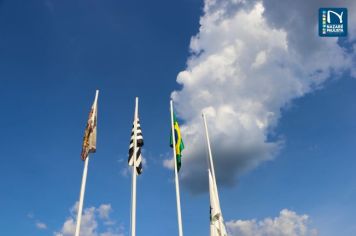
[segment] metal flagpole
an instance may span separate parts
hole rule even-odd
[[[211,170],[214,183],[216,189],[217,191],[217,187],[215,173],[214,164],[213,162],[211,149],[209,136],[208,131],[206,119],[204,112],[202,115],[203,117],[205,127],[205,131],[207,143],[208,148],[209,158],[210,166],[209,166]],[[218,193],[216,193],[219,202],[220,202],[219,200]]]
[[[135,104],[134,124],[134,138],[133,142],[134,146],[133,156],[132,177],[132,203],[131,222],[131,236],[135,236],[136,234],[136,182],[137,172],[136,168],[137,148],[137,130],[138,110],[138,97],[136,97]]]
[[[206,117],[204,113],[202,115],[203,117],[205,129],[205,131],[207,143],[209,155],[209,160],[210,164],[209,169],[210,169],[212,174],[215,191],[212,191],[215,193],[218,203],[220,209],[220,203],[216,180],[215,173],[214,164],[213,162],[211,149],[209,135],[207,126]],[[223,227],[221,219],[220,220],[219,218],[220,233],[218,233],[222,236],[224,236],[222,230],[223,232]],[[222,215],[221,208],[220,210],[219,208],[220,218],[222,217]]]
[[[75,236],[79,236],[80,232],[81,218],[82,214],[83,204],[85,192],[86,181],[87,177],[88,165],[89,159],[89,155],[88,155],[85,161],[83,173],[82,180],[80,195],[80,198],[78,208],[77,219],[77,223],[76,227]]]
[[[80,195],[79,203],[78,207],[77,220],[75,235],[75,236],[79,236],[80,234],[81,219],[82,215],[83,206],[85,191],[87,175],[88,170],[89,154],[88,155],[85,160],[83,173],[82,180]],[[97,102],[98,98],[99,90],[96,90],[96,93],[93,105],[94,107],[93,115],[95,116],[97,107]]]
[[[170,103],[171,121],[172,140],[173,146],[173,158],[175,169],[175,178],[176,192],[177,210],[178,222],[179,236],[183,236],[182,222],[181,215],[180,195],[179,184],[178,173],[176,157],[176,143],[175,136],[173,112],[173,102],[171,99]]]

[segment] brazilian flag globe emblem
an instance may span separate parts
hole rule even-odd
[[[175,144],[176,155],[177,169],[179,172],[181,165],[181,155],[182,151],[184,148],[184,144],[182,139],[180,130],[178,122],[174,113],[174,128],[175,138],[176,146]],[[173,143],[172,134],[171,132],[170,141],[170,147],[174,148],[173,147]]]

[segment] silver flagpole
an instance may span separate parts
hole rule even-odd
[[[135,105],[134,124],[134,138],[133,142],[134,146],[133,156],[132,177],[132,202],[131,221],[131,236],[135,236],[136,234],[136,182],[137,172],[136,168],[137,148],[137,130],[138,110],[138,97],[136,97],[135,101]]]
[[[89,155],[88,155],[85,160],[83,172],[81,187],[79,203],[78,207],[77,218],[77,222],[76,227],[75,236],[79,236],[80,234],[81,219],[82,215],[83,205],[85,193],[86,183],[88,169]],[[94,101],[94,109],[93,113],[95,117],[97,107],[97,103],[99,92],[99,90],[96,90],[96,93]]]
[[[206,138],[207,142],[209,158],[209,162],[210,166],[209,167],[211,170],[214,183],[216,190],[217,190],[216,178],[215,173],[214,164],[213,162],[211,149],[209,135],[207,126],[206,117],[204,113],[202,115],[203,117],[205,129]],[[218,194],[217,192],[217,198],[220,203]]]
[[[183,236],[182,222],[181,213],[180,195],[179,184],[178,173],[176,157],[176,148],[175,150],[176,142],[175,137],[173,109],[173,102],[174,101],[170,100],[170,104],[171,120],[172,141],[173,145],[173,158],[175,169],[175,179],[176,191],[177,211],[178,224],[179,236]]]
[[[87,177],[88,166],[89,158],[89,154],[85,161],[83,173],[82,180],[80,195],[79,206],[78,204],[77,221],[75,235],[75,236],[79,236],[80,232],[81,221],[83,205],[84,198],[85,192],[86,181]]]
[[[204,122],[206,138],[207,142],[209,157],[209,164],[210,164],[209,168],[211,171],[214,185],[215,191],[213,192],[215,192],[219,207],[220,208],[220,203],[219,196],[217,188],[214,165],[212,155],[210,143],[209,135],[207,126],[206,117],[204,113],[202,115]],[[221,219],[219,219],[220,231],[221,232],[217,232],[221,235],[219,236],[226,236],[224,235],[223,234],[223,227]],[[222,214],[221,209],[220,210],[219,208],[220,218],[222,218]]]

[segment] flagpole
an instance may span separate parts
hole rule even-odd
[[[133,156],[132,177],[132,200],[131,219],[131,236],[135,236],[136,234],[136,180],[137,174],[136,165],[136,161],[137,155],[136,157],[137,147],[137,129],[138,109],[138,97],[136,97],[135,101],[135,105],[134,124],[134,138],[133,142],[134,146]]]
[[[77,222],[76,227],[75,236],[79,236],[80,232],[81,220],[83,205],[84,198],[85,192],[86,181],[87,177],[88,166],[89,158],[89,154],[85,160],[84,168],[83,172],[82,181],[81,187],[79,205],[78,204]]]
[[[214,164],[213,162],[211,149],[209,135],[207,126],[206,117],[204,113],[202,115],[203,117],[205,129],[206,138],[208,149],[209,158],[209,162],[210,166],[209,167],[211,170],[214,183],[216,189],[217,191],[217,187],[215,173]],[[217,193],[218,200],[220,203],[218,195]]]
[[[82,179],[81,187],[79,203],[78,207],[77,218],[77,222],[76,227],[75,236],[79,236],[80,234],[81,219],[82,215],[83,205],[85,193],[86,183],[88,169],[89,155],[89,153],[85,159]],[[93,114],[96,114],[98,96],[99,94],[99,90],[96,90],[96,92],[94,102],[93,104],[94,108]]]
[[[174,127],[173,108],[173,102],[171,99],[170,103],[171,121],[172,140],[173,146],[173,160],[175,168],[175,179],[176,191],[177,211],[178,222],[179,236],[183,236],[182,222],[181,215],[180,193],[179,186],[178,171],[177,167],[176,154],[176,147],[175,132]]]
[[[204,113],[202,113],[202,115],[204,122],[206,138],[207,142],[209,157],[209,164],[210,162],[209,168],[213,178],[213,182],[215,190],[214,192],[215,192],[218,203],[219,208],[220,208],[220,204],[219,196],[217,188],[217,184],[216,181],[214,164],[213,162],[211,149],[209,135],[207,126],[206,117]],[[222,220],[219,220],[220,230],[220,235],[223,236],[223,229]],[[221,209],[219,209],[220,212],[220,217],[222,217],[222,214]]]

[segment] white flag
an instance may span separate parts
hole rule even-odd
[[[217,190],[216,185],[213,180],[210,169],[209,170],[209,182],[210,202],[210,236],[227,236],[227,234],[222,215],[218,196],[217,194]]]

